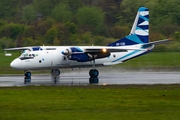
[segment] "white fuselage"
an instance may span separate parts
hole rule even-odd
[[[78,68],[87,67],[92,67],[92,61],[80,62],[79,62],[75,60],[69,60],[62,52],[72,46],[39,46],[43,49],[35,51],[27,51],[23,53],[22,54],[22,55],[11,62],[11,67],[15,68],[16,69],[24,70],[49,69],[56,69],[67,68],[71,68],[80,67]],[[95,60],[95,65],[98,66],[104,66],[118,64],[123,62],[124,61],[140,55],[148,51],[146,50],[148,49],[142,50],[136,50],[137,48],[140,49],[141,45],[133,45],[131,46],[120,46],[122,49],[122,47],[131,48],[131,50],[128,50],[124,52],[112,52],[111,51],[110,56],[104,58],[96,59]],[[92,48],[95,46],[79,46],[80,49],[83,50],[87,48]],[[100,48],[105,48],[108,46],[100,46]],[[152,46],[147,50],[151,50],[153,48]],[[134,47],[134,51],[133,49]]]

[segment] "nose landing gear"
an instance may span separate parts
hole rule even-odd
[[[24,76],[25,76],[24,79],[24,83],[30,83],[31,81],[31,72],[27,71],[25,71]]]

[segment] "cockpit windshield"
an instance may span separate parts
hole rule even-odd
[[[33,59],[36,55],[35,54],[23,53],[22,53],[20,57],[18,58],[22,60],[29,59]]]

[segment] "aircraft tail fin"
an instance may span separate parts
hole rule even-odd
[[[108,45],[109,46],[123,46],[130,45],[139,44],[148,43],[149,39],[149,9],[144,7],[140,7],[138,10],[134,23],[131,30],[130,34],[123,38],[119,40]]]

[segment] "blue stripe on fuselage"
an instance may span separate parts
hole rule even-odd
[[[116,62],[120,60],[130,56],[142,50],[136,50],[124,56],[117,59],[111,62]]]

